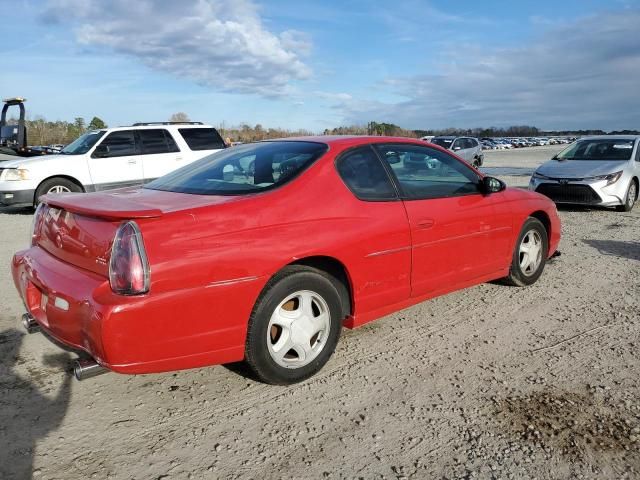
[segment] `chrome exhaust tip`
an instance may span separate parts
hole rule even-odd
[[[93,359],[77,359],[73,365],[73,370],[75,378],[79,381],[85,380],[108,372],[109,370],[99,364]]]
[[[40,331],[40,327],[35,319],[28,313],[22,314],[22,325],[25,330],[30,334],[36,333]]]

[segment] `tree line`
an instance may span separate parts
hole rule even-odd
[[[44,145],[61,144],[65,145],[71,142],[89,130],[93,130],[107,127],[106,123],[95,115],[88,124],[83,117],[76,117],[72,122],[59,120],[55,121],[49,121],[42,117],[37,117],[31,120],[25,120],[25,125],[27,132],[27,140],[29,145]],[[17,124],[17,119],[8,119],[7,124]]]
[[[465,129],[451,127],[443,129],[422,129],[410,130],[391,123],[377,122],[372,121],[364,125],[349,125],[323,130],[322,135],[361,135],[394,136],[416,138],[432,135],[452,135],[481,137],[528,137],[551,136],[577,136],[606,134],[607,132],[598,129],[582,130],[544,131],[534,126],[484,127]],[[25,122],[28,134],[28,144],[35,145],[68,144],[89,130],[106,128],[107,124],[95,115],[88,124],[83,117],[77,117],[72,121],[49,121],[40,116]],[[237,126],[227,126],[223,123],[217,126],[219,133],[228,141],[246,143],[256,141],[286,137],[314,135],[316,133],[305,129],[264,128],[260,123],[253,126],[243,123]],[[183,122],[191,121],[185,112],[178,112],[171,115],[168,121]],[[639,130],[620,130],[608,132],[612,134],[640,134]],[[15,119],[7,123],[18,123]]]

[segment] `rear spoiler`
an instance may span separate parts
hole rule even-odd
[[[157,208],[146,207],[135,201],[130,200],[123,195],[110,195],[92,196],[88,203],[84,194],[69,193],[71,194],[64,194],[44,195],[40,200],[50,206],[60,208],[70,212],[86,216],[117,220],[126,219],[162,217],[163,211]]]

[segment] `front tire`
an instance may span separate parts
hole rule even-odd
[[[285,268],[269,282],[257,300],[249,321],[245,351],[245,360],[260,380],[270,384],[287,385],[302,381],[317,373],[327,362],[335,350],[342,328],[342,306],[339,293],[331,278],[320,270],[299,266],[291,266]]]
[[[616,207],[617,210],[623,212],[630,212],[633,208],[637,199],[638,195],[638,186],[635,180],[632,179],[627,190],[627,193],[625,197],[624,204]]]
[[[49,194],[77,192],[82,192],[83,190],[79,185],[68,179],[61,177],[53,177],[42,182],[37,188],[34,200],[34,205],[36,206],[40,203],[39,199],[42,195]]]
[[[537,218],[529,217],[525,222],[522,228],[515,247],[509,276],[505,279],[508,284],[521,287],[531,285],[536,282],[541,275],[544,269],[548,255],[548,237],[547,232],[543,224]]]

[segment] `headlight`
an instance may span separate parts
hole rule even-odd
[[[534,172],[532,175],[532,179],[548,179],[550,178],[537,172]]]
[[[3,173],[3,180],[8,181],[14,181],[29,180],[29,174],[28,170],[24,169],[5,169]]]
[[[621,177],[623,173],[623,171],[619,171],[611,174],[603,175],[602,175],[590,178],[592,180],[606,180],[607,182],[606,186],[608,186],[617,182]]]

